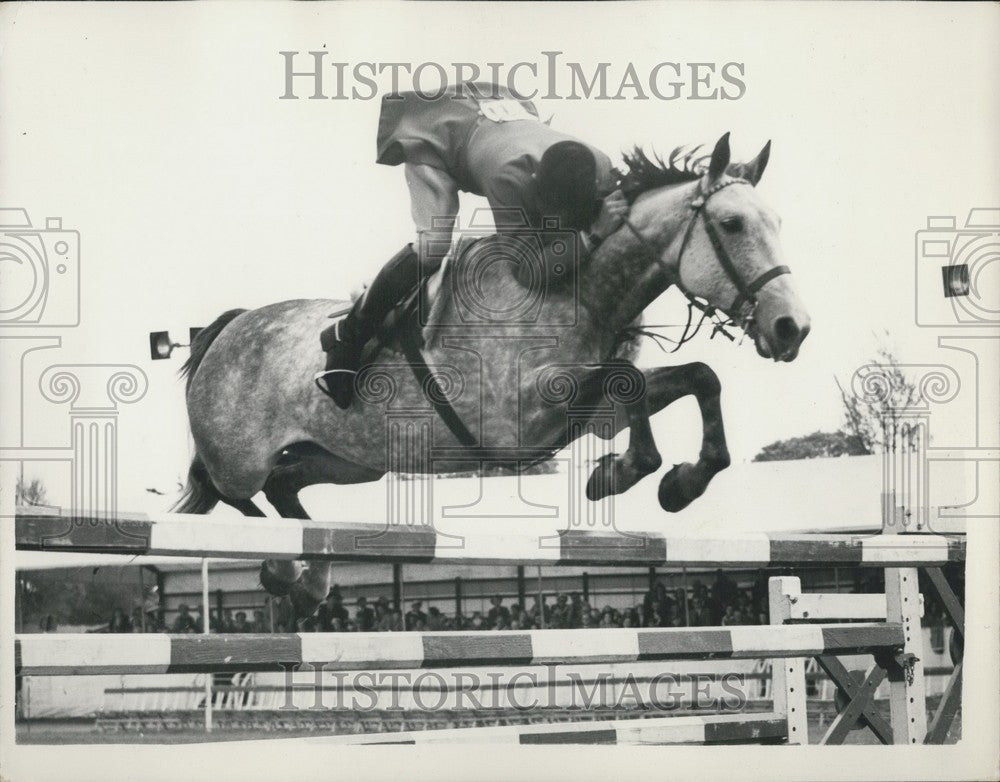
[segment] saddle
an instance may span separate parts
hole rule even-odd
[[[405,355],[415,349],[419,351],[425,347],[424,330],[431,322],[430,316],[435,309],[443,278],[450,264],[445,262],[440,269],[425,278],[416,286],[392,309],[374,335],[363,347],[361,355],[361,366],[372,363],[383,350]]]
[[[422,280],[397,306],[392,309],[374,335],[362,348],[360,363],[362,368],[376,360],[379,354],[386,350],[404,355],[408,365],[427,399],[456,438],[462,445],[473,448],[478,446],[478,439],[471,433],[453,407],[423,356],[424,340],[424,330],[432,326],[433,314],[437,304],[437,295],[451,265],[446,261],[438,271]],[[335,317],[347,313],[343,311],[330,316]]]
[[[461,237],[454,249],[446,258],[438,270],[427,276],[404,297],[391,311],[362,350],[361,365],[371,363],[383,350],[406,355],[408,351],[424,349],[427,337],[441,320],[441,312],[445,303],[442,299],[445,291],[453,287],[451,281],[456,266],[466,262],[470,250],[480,243],[494,240],[496,236],[481,236]],[[336,317],[347,311],[330,316]]]

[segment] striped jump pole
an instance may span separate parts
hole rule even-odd
[[[443,535],[430,528],[269,518],[229,518],[208,515],[164,514],[157,516],[117,513],[113,519],[75,516],[34,508],[19,508],[16,517],[16,545],[19,550],[248,559],[299,559],[469,565],[565,565],[687,567],[937,567],[965,559],[965,536],[854,534],[742,534],[707,536],[667,536],[649,532],[626,537],[619,534],[571,530],[552,537],[478,535],[466,537],[458,547],[454,535]]]
[[[781,742],[786,736],[785,720],[770,714],[718,714],[720,715],[653,717],[574,723],[561,723],[462,728],[403,732],[344,735],[278,740],[297,744],[386,745],[459,744],[549,745],[568,744],[625,745],[703,744]]]
[[[889,623],[860,623],[771,626],[735,626],[719,628],[666,628],[551,630],[516,632],[357,633],[130,635],[27,634],[15,637],[15,672],[20,675],[45,675],[187,673],[226,671],[280,671],[299,666],[336,670],[403,669],[513,666],[689,660],[777,658],[869,653],[887,649],[902,649],[905,640],[902,625]]]

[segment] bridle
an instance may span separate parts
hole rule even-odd
[[[747,282],[732,260],[715,226],[708,218],[705,206],[711,197],[728,186],[740,184],[752,186],[750,182],[741,178],[732,178],[718,183],[705,191],[700,180],[697,193],[688,206],[691,211],[677,256],[677,286],[688,300],[688,315],[684,331],[670,352],[674,352],[697,334],[706,319],[712,319],[714,324],[712,337],[719,332],[733,342],[736,338],[726,330],[730,326],[737,326],[745,333],[752,327],[759,302],[756,295],[767,283],[779,276],[792,273],[788,266],[777,265],[765,271],[751,281]],[[727,312],[740,315],[739,323],[730,315],[721,317],[717,308],[695,296],[684,288],[679,279],[680,266],[699,216],[712,245],[718,262],[728,278],[737,290],[737,294]],[[669,269],[651,242],[643,236],[629,220],[625,219],[624,223],[635,236],[648,254],[664,269]],[[625,330],[635,334],[641,334],[658,339],[669,339],[661,335],[638,327]],[[692,331],[693,309],[697,309],[703,314]]]

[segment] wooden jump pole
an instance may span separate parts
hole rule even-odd
[[[857,623],[848,624],[764,625],[705,628],[635,628],[510,631],[467,631],[390,633],[164,634],[26,634],[15,637],[16,675],[49,675],[281,671],[298,664],[337,670],[349,670],[474,667],[692,660],[750,659],[841,654],[863,654],[878,650],[900,651],[904,644],[904,630],[898,623]]]
[[[202,634],[206,636],[210,635],[209,596],[209,581],[208,558],[202,558],[201,563],[202,607]],[[212,701],[213,693],[212,689],[213,681],[213,671],[205,671],[205,691],[204,724],[206,733],[211,733],[213,729],[213,706]]]

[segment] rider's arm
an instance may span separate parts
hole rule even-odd
[[[588,230],[582,234],[583,242],[588,255],[594,252],[603,240],[616,231],[621,226],[629,211],[628,203],[621,190],[616,190],[604,198],[599,214]]]
[[[406,163],[405,175],[411,198],[411,212],[420,238],[419,249],[425,267],[436,267],[447,252],[450,242],[455,218],[459,210],[459,191],[457,183],[443,170],[426,164]]]

